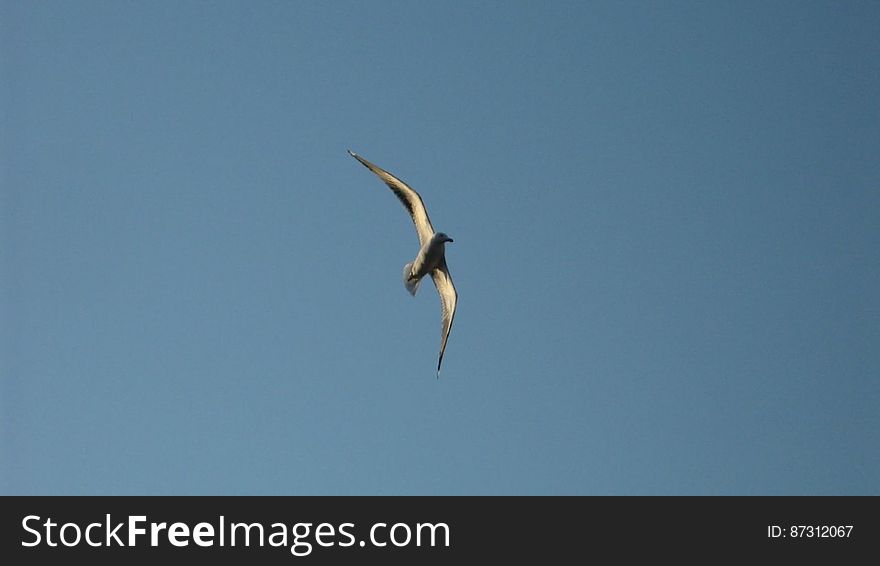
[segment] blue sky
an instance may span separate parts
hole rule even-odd
[[[4,2],[0,6],[0,491],[9,494],[880,494],[880,7],[872,2],[576,2],[572,3],[426,2]],[[420,190],[436,228],[454,237],[446,256],[461,299],[439,381],[434,377],[440,325],[438,297],[429,284],[411,299],[399,275],[418,250],[414,228],[391,192],[345,152],[350,147]]]

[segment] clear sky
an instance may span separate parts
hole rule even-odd
[[[880,494],[880,33],[880,8],[876,2],[4,2],[0,4],[0,485],[5,494]],[[440,324],[438,296],[429,282],[413,300],[402,286],[401,269],[419,249],[413,225],[391,191],[345,152],[350,147],[420,190],[435,226],[455,239],[446,256],[461,299],[439,381],[435,376]]]

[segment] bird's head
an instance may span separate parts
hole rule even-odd
[[[442,232],[438,232],[433,237],[435,241],[442,243],[451,242],[455,241],[446,234]]]

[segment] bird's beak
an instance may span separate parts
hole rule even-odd
[[[451,238],[447,238],[447,240],[445,241],[452,243],[450,242],[454,242],[455,241]]]

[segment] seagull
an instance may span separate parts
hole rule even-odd
[[[405,288],[414,297],[424,275],[430,274],[440,297],[441,307],[441,340],[437,371],[438,378],[448,338],[454,318],[458,296],[452,281],[445,258],[445,244],[454,240],[442,232],[435,232],[427,213],[425,206],[419,194],[404,182],[350,150],[347,152],[380,178],[395,194],[410,214],[418,235],[420,248],[414,260],[403,267],[403,277]]]

